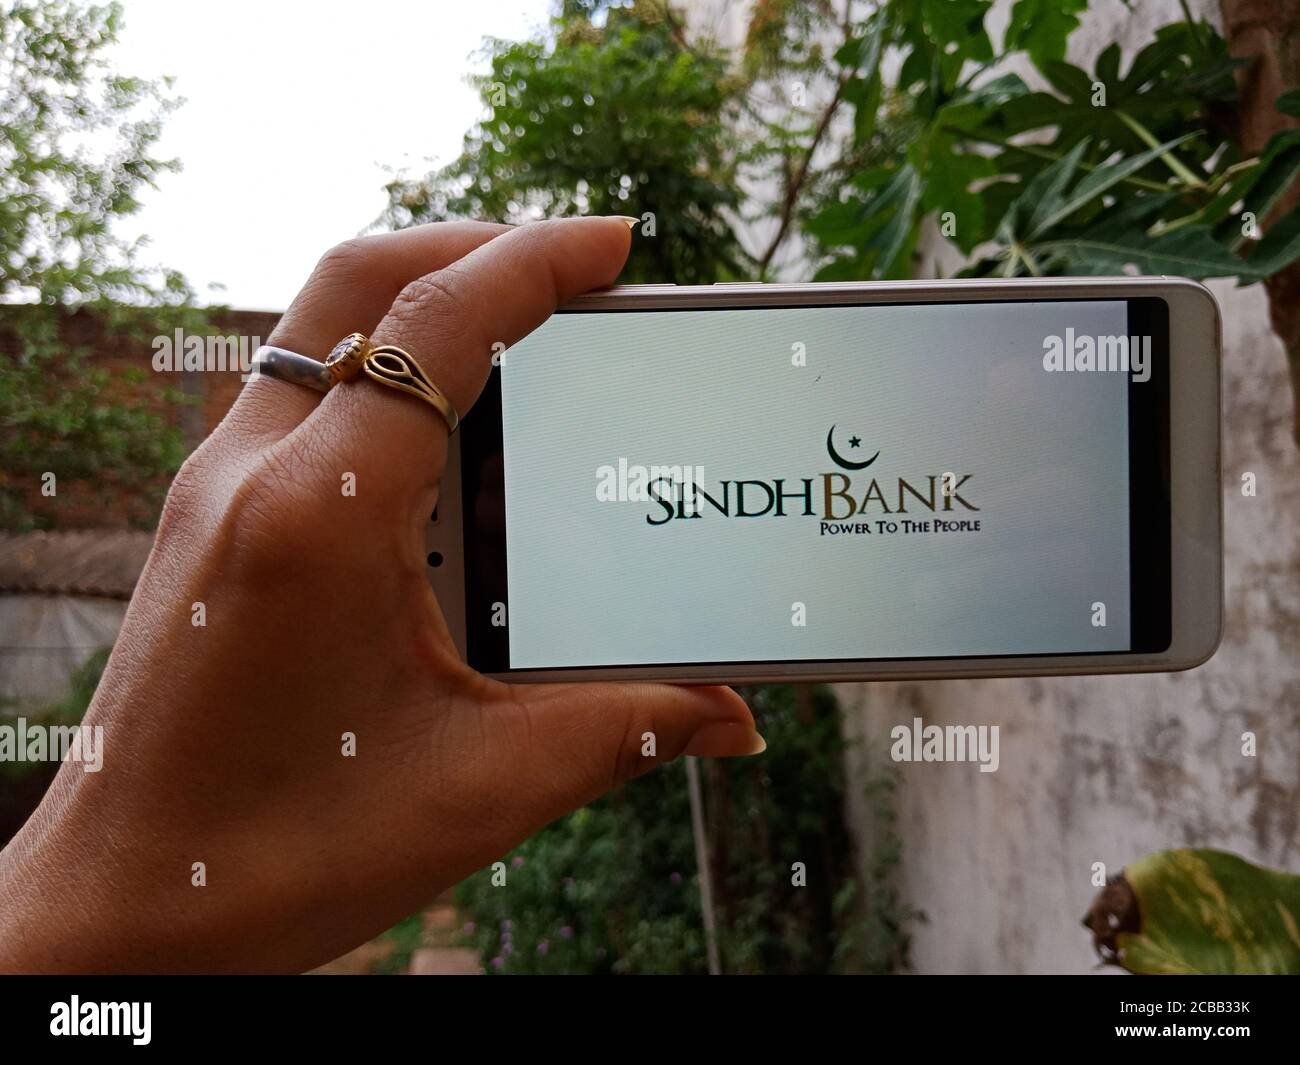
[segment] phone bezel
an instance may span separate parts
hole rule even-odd
[[[487,674],[504,680],[557,682],[587,679],[654,679],[698,683],[750,683],[999,676],[1069,675],[1184,670],[1210,658],[1220,639],[1222,623],[1222,524],[1220,481],[1220,314],[1213,296],[1204,286],[1184,278],[1134,278],[968,279],[925,281],[778,285],[741,283],[701,286],[646,285],[617,288],[579,297],[563,310],[594,311],[964,302],[980,300],[1037,301],[1057,299],[1164,299],[1169,310],[1170,643],[1164,651],[982,657],[751,662],[736,663],[566,667],[512,670]],[[462,659],[466,653],[466,587],[459,448],[452,446],[441,490],[438,521],[429,525],[429,550],[443,555],[443,564],[428,572]]]

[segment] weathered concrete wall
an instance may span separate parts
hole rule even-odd
[[[1167,675],[841,686],[851,737],[872,742],[850,756],[858,781],[888,756],[888,730],[919,716],[928,724],[995,724],[1001,726],[1001,767],[996,773],[981,774],[975,764],[901,764],[899,827],[904,843],[899,883],[907,900],[927,912],[929,922],[914,929],[913,964],[919,972],[1081,972],[1095,964],[1089,937],[1079,922],[1093,895],[1092,863],[1102,861],[1110,871],[1151,850],[1182,845],[1215,846],[1276,867],[1300,871],[1300,454],[1290,439],[1292,403],[1283,349],[1269,329],[1263,291],[1213,284],[1225,321],[1224,389],[1225,637],[1216,657],[1196,671]],[[1157,26],[1179,16],[1177,3],[1145,3],[1131,16],[1117,2],[1096,8],[1073,42],[1072,60],[1087,61],[1109,40],[1120,39],[1129,58]],[[1258,496],[1243,498],[1239,478],[1248,470],[1258,475]],[[1258,736],[1258,756],[1242,756],[1242,732]],[[859,810],[861,842],[869,845],[872,828]]]

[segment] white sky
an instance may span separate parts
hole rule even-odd
[[[249,309],[284,309],[324,249],[366,228],[384,208],[385,166],[422,173],[457,156],[463,136],[482,110],[464,76],[485,69],[484,61],[472,57],[486,35],[518,40],[546,24],[551,0],[366,0],[362,3],[229,0],[214,6],[163,0],[124,0],[125,27],[111,62],[119,73],[149,77],[175,75],[175,91],[188,101],[167,119],[157,154],[180,159],[183,171],[161,178],[159,191],[147,192],[141,212],[121,227],[122,236],[149,235],[144,260],[182,270],[204,300]],[[226,285],[224,292],[207,290],[213,281]]]

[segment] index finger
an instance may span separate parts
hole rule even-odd
[[[497,237],[455,262],[406,285],[371,338],[377,344],[393,344],[408,352],[462,416],[469,410],[488,377],[494,352],[513,344],[541,324],[561,304],[587,290],[613,283],[631,246],[629,224],[621,218],[589,217],[530,223]],[[336,439],[365,440],[364,455],[357,457],[369,478],[405,489],[425,489],[442,475],[447,435],[446,423],[429,404],[361,376],[348,385],[331,390],[307,423]]]
[[[380,322],[403,287],[414,279],[446,265],[512,228],[506,225],[475,222],[433,223],[403,230],[345,241],[325,254],[266,342],[322,361],[336,341],[353,331],[368,332]],[[319,394],[263,376],[243,391],[229,416],[227,428],[253,451],[281,439],[298,426],[319,403]]]

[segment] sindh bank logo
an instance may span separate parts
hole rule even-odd
[[[826,446],[829,456],[835,463],[846,470],[857,471],[869,467],[881,455],[878,450],[870,459],[860,462],[854,462],[844,458],[837,452],[833,440],[835,427],[833,424],[827,436]],[[848,442],[851,449],[861,448],[861,438],[855,435],[850,438]]]
[[[882,450],[865,446],[861,435],[836,436],[837,425],[831,425],[824,444],[831,463],[838,468],[801,477],[779,476],[721,480],[711,485],[699,482],[679,483],[668,477],[657,478],[648,485],[648,496],[655,508],[644,518],[650,526],[662,526],[678,520],[702,520],[706,518],[820,518],[819,535],[926,532],[979,531],[981,522],[965,515],[982,511],[972,491],[973,473],[948,471],[886,475],[881,468],[866,473],[881,458]]]

